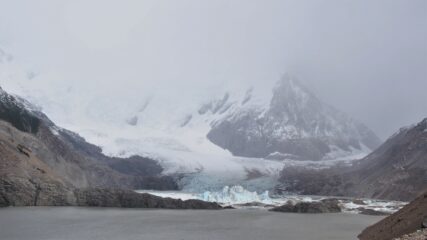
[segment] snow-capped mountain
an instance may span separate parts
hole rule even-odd
[[[215,144],[231,151],[234,155],[248,157],[284,159],[289,158],[311,160],[334,159],[351,155],[357,152],[368,152],[376,148],[380,143],[378,137],[364,125],[355,121],[343,113],[326,104],[322,103],[319,99],[295,79],[288,75],[280,80],[273,90],[270,103],[260,107],[243,107],[252,97],[250,91],[241,103],[242,108],[234,108],[223,118],[212,123],[212,128],[208,134],[208,138]],[[225,111],[231,107],[225,98],[218,104],[209,105],[213,111]]]
[[[164,169],[164,175],[184,174],[181,185],[188,189],[219,189],[226,185],[242,185],[250,190],[259,189],[267,189],[275,184],[281,170],[285,164],[299,164],[297,160],[312,160],[349,159],[360,158],[368,153],[379,144],[378,138],[366,127],[318,100],[313,94],[295,80],[286,76],[275,86],[259,86],[244,88],[230,88],[225,91],[207,91],[194,96],[181,96],[172,89],[165,88],[153,94],[143,95],[139,89],[118,89],[113,92],[102,91],[102,87],[91,88],[62,82],[45,73],[35,74],[26,70],[16,63],[10,55],[2,52],[3,59],[0,63],[0,85],[8,92],[19,95],[38,106],[57,125],[77,133],[91,143],[100,146],[105,155],[123,157],[138,155],[157,160]]]

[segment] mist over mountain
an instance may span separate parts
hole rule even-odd
[[[160,162],[167,173],[210,173],[220,176],[226,175],[219,162],[227,163],[231,172],[240,172],[239,179],[245,179],[248,173],[255,169],[265,175],[277,176],[286,160],[328,160],[361,158],[379,145],[380,141],[374,132],[383,138],[389,135],[384,128],[394,125],[393,129],[413,122],[425,115],[425,101],[419,101],[425,87],[424,48],[408,49],[408,46],[420,46],[427,35],[422,30],[425,4],[417,2],[410,6],[404,4],[388,5],[373,3],[368,7],[354,2],[350,8],[340,3],[315,4],[325,12],[313,11],[307,3],[270,2],[260,6],[252,2],[225,3],[221,1],[209,4],[225,16],[220,19],[215,18],[210,10],[195,2],[170,5],[152,2],[106,3],[103,9],[98,9],[96,1],[89,3],[81,13],[82,0],[65,5],[45,3],[32,4],[34,8],[19,17],[6,13],[2,17],[29,31],[18,32],[0,23],[0,29],[6,33],[0,41],[7,42],[0,47],[0,84],[7,92],[21,96],[40,108],[56,124],[79,134],[89,142],[99,146],[109,156],[129,157],[133,155],[147,156]],[[332,21],[337,24],[331,36],[322,34]],[[393,41],[396,32],[418,37]],[[360,40],[356,49],[352,35],[373,37]],[[101,31],[92,31],[110,22],[111,28]],[[38,29],[27,28],[30,17]],[[388,62],[386,70],[375,62]],[[241,165],[255,160],[256,167]],[[347,14],[345,18],[337,10],[340,6]],[[223,33],[224,39],[213,38],[218,32]],[[194,19],[200,20],[200,25],[191,25]],[[270,164],[265,164],[252,158],[261,158]],[[7,4],[11,11],[20,6]],[[359,21],[360,12],[364,13],[364,22]],[[117,16],[117,22],[109,20],[112,15]],[[374,47],[381,40],[383,48]],[[387,31],[390,26],[400,31]],[[343,51],[327,51],[336,47]],[[236,6],[240,6],[242,11],[236,12]],[[148,7],[160,13],[155,15]],[[138,8],[145,11],[127,11]],[[291,77],[282,77],[287,71]],[[389,17],[394,14],[405,18]],[[312,39],[310,33],[319,36]],[[398,64],[391,59],[400,59]],[[311,24],[317,28],[306,28]],[[216,26],[215,31],[208,26]]]
[[[368,128],[326,104],[322,103],[317,97],[290,74],[284,76],[274,85],[266,84],[262,87],[247,85],[236,88],[230,85],[223,86],[224,91],[213,91],[210,95],[200,96],[185,96],[182,100],[179,94],[169,90],[148,95],[142,94],[136,98],[132,93],[136,89],[130,89],[128,97],[113,93],[110,98],[102,98],[97,95],[86,95],[84,90],[70,88],[64,91],[62,86],[44,86],[43,76],[34,78],[23,69],[19,69],[12,60],[2,64],[4,74],[9,74],[9,79],[5,77],[1,83],[8,89],[19,94],[36,103],[60,125],[77,132],[92,142],[102,147],[106,153],[113,155],[149,154],[164,149],[179,151],[199,152],[220,154],[226,156],[230,154],[215,146],[215,144],[237,156],[261,158],[274,157],[285,159],[293,155],[296,159],[309,160],[334,159],[358,153],[367,153],[379,145],[380,141]]]
[[[128,0],[122,1],[82,0],[58,2],[54,0],[24,1],[26,7],[20,2],[0,2],[1,13],[0,18],[0,43],[13,54],[15,60],[24,63],[33,74],[35,82],[51,100],[53,108],[54,102],[68,102],[57,97],[70,93],[83,99],[72,104],[115,105],[118,98],[138,108],[151,94],[173,96],[174,101],[183,101],[183,105],[191,105],[192,98],[212,98],[223,95],[229,85],[242,88],[253,86],[258,89],[266,85],[269,92],[276,81],[286,72],[294,74],[321,99],[364,123],[384,141],[397,128],[415,122],[426,115],[427,104],[423,99],[427,87],[426,72],[427,51],[425,45],[427,38],[427,4],[424,0],[402,1],[380,0],[368,3],[357,1],[269,1],[243,0],[231,1],[223,0],[202,2],[195,0],[174,1]]]
[[[272,188],[276,183],[282,169],[286,161],[349,160],[363,157],[380,144],[380,139],[365,126],[319,100],[315,95],[291,75],[286,75],[274,85],[235,87],[231,85],[222,86],[224,90],[213,91],[209,94],[181,97],[172,89],[147,95],[136,93],[139,89],[130,89],[128,95],[112,93],[109,98],[102,98],[97,93],[90,95],[87,89],[64,88],[60,85],[49,84],[49,78],[45,79],[42,74],[35,76],[9,57],[0,66],[4,77],[0,79],[0,83],[6,90],[19,95],[34,103],[60,127],[76,132],[90,143],[99,146],[104,154],[113,157],[129,158],[136,155],[156,160],[163,167],[163,174],[170,175],[182,174],[187,177],[181,179],[180,187],[188,189],[221,188],[225,185],[241,184],[256,190],[261,189]],[[255,172],[257,177],[251,177]]]
[[[384,219],[359,234],[359,239],[386,240],[417,231],[401,239],[413,240],[427,236],[427,101],[427,0],[317,0],[178,0],[21,0],[0,2],[0,239],[54,239],[58,237],[89,239],[129,239],[145,237],[149,239],[242,239],[352,239],[371,223]],[[124,210],[114,208],[150,208],[148,211]]]

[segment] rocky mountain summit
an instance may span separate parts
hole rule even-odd
[[[209,140],[221,147],[228,150],[237,156],[278,159],[315,160],[324,160],[347,156],[359,152],[374,150],[381,142],[377,136],[364,125],[352,119],[345,114],[324,103],[293,77],[287,75],[278,82],[273,91],[269,104],[261,106],[230,108],[227,95],[222,101],[209,105],[216,111],[227,111],[225,117],[214,122],[208,136]],[[242,105],[250,101],[252,94],[248,92],[246,98],[242,103]]]

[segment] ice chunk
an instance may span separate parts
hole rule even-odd
[[[237,185],[232,187],[226,186],[221,191],[217,192],[213,192],[207,191],[201,194],[200,197],[201,200],[212,202],[217,202],[221,204],[228,204],[232,205],[235,204],[240,204],[256,202],[267,204],[271,204],[273,202],[269,196],[269,192],[267,191],[259,195],[257,192],[252,192],[247,190],[241,186]]]

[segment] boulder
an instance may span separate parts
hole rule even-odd
[[[363,200],[359,199],[356,199],[352,200],[353,203],[357,205],[366,205],[366,204]]]
[[[328,211],[329,212],[333,213],[336,212],[341,212],[341,208],[339,204],[340,204],[339,200],[334,198],[330,199],[324,199],[320,201],[326,208]]]

